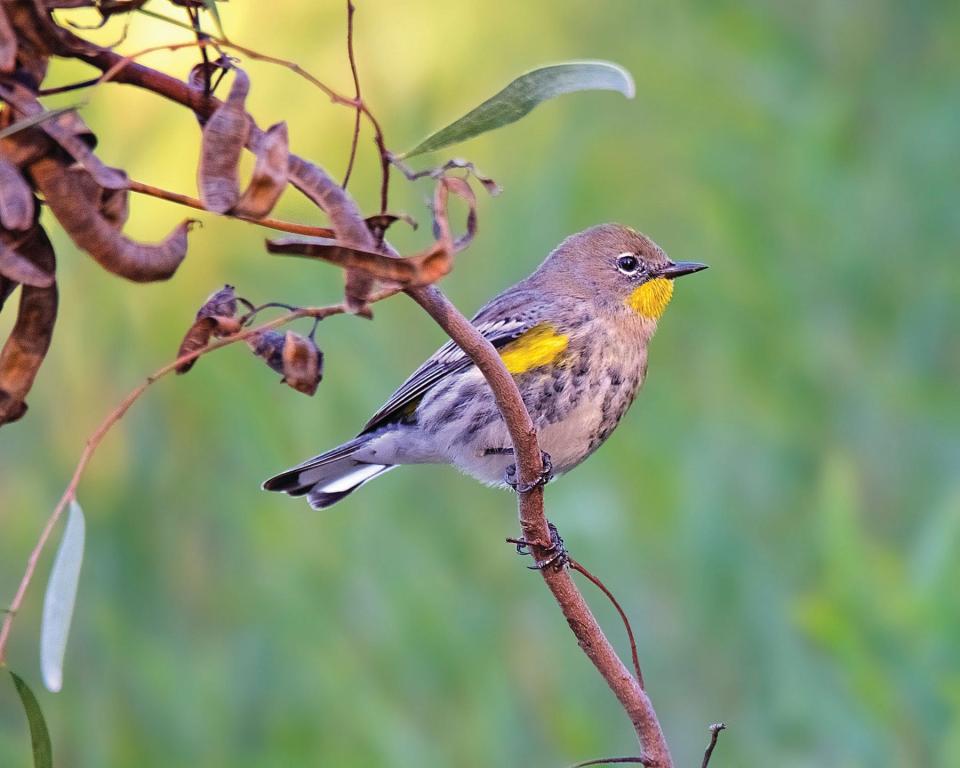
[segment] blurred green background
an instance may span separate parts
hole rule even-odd
[[[674,258],[708,261],[712,270],[682,283],[653,343],[648,384],[622,426],[590,462],[547,490],[548,509],[576,557],[605,579],[634,621],[644,673],[679,766],[699,765],[710,721],[726,721],[715,766],[960,766],[960,329],[958,128],[960,123],[960,5],[946,2],[481,2],[359,1],[357,48],[365,95],[382,120],[390,147],[404,150],[532,66],[564,59],[609,57],[637,78],[637,99],[588,92],[542,106],[522,122],[452,150],[475,161],[506,188],[502,197],[480,199],[480,236],[442,286],[466,313],[534,268],[560,238],[599,221],[620,220],[651,234]],[[320,327],[328,374],[315,399],[297,395],[240,347],[205,357],[188,377],[158,383],[107,439],[80,486],[89,540],[62,694],[41,691],[36,646],[49,549],[14,633],[9,661],[39,691],[61,766],[563,766],[585,758],[637,753],[629,723],[574,641],[551,598],[502,538],[517,532],[513,500],[442,467],[407,468],[379,480],[327,514],[258,490],[261,479],[351,435],[413,367],[442,341],[442,334],[409,300],[399,297],[376,307],[376,322],[334,317]],[[112,277],[68,244],[55,225],[63,301],[52,349],[31,395],[29,417],[0,431],[0,596],[8,603],[43,521],[65,486],[88,433],[143,375],[170,359],[198,304],[225,281],[253,300],[313,304],[337,301],[343,281],[334,269],[265,255],[262,229],[205,215],[184,265],[171,283],[137,287]],[[193,194],[198,128],[189,113],[128,86],[96,90],[81,114],[99,134],[102,159],[149,183]],[[347,91],[343,3],[221,4],[224,26],[235,40],[293,60]],[[254,82],[249,104],[262,126],[285,118],[295,150],[341,174],[353,117],[284,69],[244,60]],[[27,766],[30,741],[11,685],[0,685],[0,766]],[[136,198],[129,233],[158,239],[187,213],[167,203]],[[186,39],[186,32],[135,16],[123,51]],[[366,130],[353,188],[367,211],[376,207],[377,161]],[[427,185],[396,180],[391,205],[426,222]],[[629,653],[617,618],[598,593],[583,587],[619,650]],[[277,215],[322,224],[313,207],[289,192]],[[194,61],[190,52],[154,55],[143,61],[182,75]],[[427,241],[429,226],[412,235],[398,228],[391,237],[408,252]],[[90,77],[90,71],[58,62],[48,83]],[[115,41],[123,22],[114,20],[96,39]]]

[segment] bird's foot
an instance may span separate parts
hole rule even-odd
[[[562,538],[554,524],[548,521],[548,526],[551,539],[549,546],[540,546],[548,555],[541,560],[535,560],[534,565],[527,567],[532,570],[542,570],[551,566],[556,570],[562,570],[569,562],[569,557]],[[521,555],[532,555],[530,547],[535,544],[524,539],[507,538],[506,542],[515,544],[517,553]]]
[[[518,477],[517,467],[515,463],[508,466],[505,471],[504,482],[513,489],[516,493],[523,494],[528,493],[538,487],[544,486],[553,476],[553,467],[551,458],[548,453],[541,451],[541,456],[543,467],[541,474],[532,482],[528,483],[520,483]]]

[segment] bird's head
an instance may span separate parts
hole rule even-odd
[[[568,237],[550,255],[537,271],[540,281],[570,296],[592,300],[603,306],[619,310],[626,306],[648,321],[657,322],[671,300],[675,278],[705,269],[706,265],[693,262],[673,262],[655,242],[631,228],[617,224],[602,224]]]

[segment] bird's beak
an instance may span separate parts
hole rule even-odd
[[[697,272],[706,269],[708,265],[694,262],[677,262],[667,266],[660,271],[659,276],[668,279],[672,279]]]

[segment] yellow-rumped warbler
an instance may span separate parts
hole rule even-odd
[[[627,227],[605,223],[569,237],[553,251],[532,275],[493,298],[471,321],[496,348],[515,379],[537,430],[540,445],[551,461],[553,473],[569,471],[597,449],[612,432],[632,402],[647,373],[647,346],[673,293],[673,278],[705,269],[703,264],[671,261],[655,242]],[[313,508],[327,508],[370,480],[400,464],[448,463],[489,485],[507,485],[505,474],[513,461],[510,437],[484,377],[457,345],[449,341],[415,371],[371,418],[358,437],[266,481],[262,488],[306,497]]]

